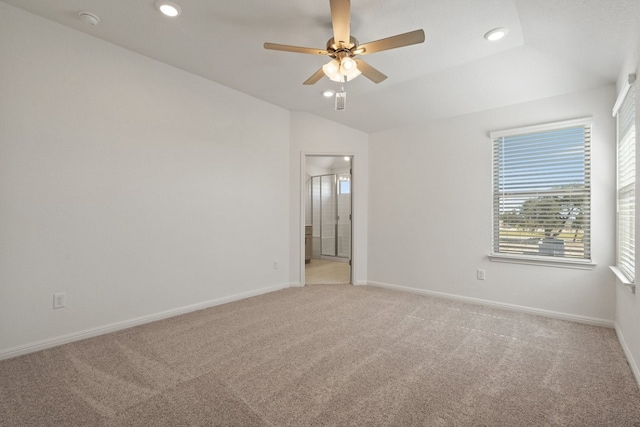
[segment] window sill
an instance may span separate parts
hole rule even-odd
[[[619,282],[626,286],[630,288],[630,290],[634,295],[635,293],[636,287],[635,283],[630,282],[622,272],[615,266],[610,266],[611,271],[613,272]]]
[[[498,262],[522,264],[543,266],[550,267],[588,270],[592,269],[597,265],[589,261],[560,259],[551,257],[547,259],[540,257],[521,255],[490,254],[489,259],[493,262]]]

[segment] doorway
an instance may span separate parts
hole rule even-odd
[[[318,284],[352,284],[351,276],[352,240],[352,156],[306,156],[305,236],[305,285]]]

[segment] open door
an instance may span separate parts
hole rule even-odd
[[[352,254],[352,193],[351,156],[324,156],[306,156],[306,188],[308,193],[305,198],[305,264],[305,284],[352,284],[351,260]]]

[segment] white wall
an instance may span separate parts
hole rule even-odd
[[[636,290],[636,294],[632,294],[627,287],[618,282],[616,288],[616,313],[615,320],[617,333],[638,382],[640,385],[640,290]],[[617,86],[618,92],[622,89],[623,82],[627,80],[629,74],[634,73],[640,78],[640,36],[639,36],[631,53],[621,71]],[[640,139],[638,133],[640,129],[640,81],[635,84],[636,96],[636,153],[640,153]],[[640,195],[640,175],[636,172],[636,200]],[[636,274],[640,265],[640,253],[636,248]],[[636,230],[640,230],[640,218],[636,212]]]
[[[369,170],[367,134],[306,113],[291,112],[290,151],[290,232],[290,252],[289,267],[290,281],[293,286],[300,286],[303,272],[301,266],[304,261],[303,220],[301,205],[302,200],[303,177],[305,177],[304,164],[304,154],[353,155],[353,235],[354,239],[353,254],[353,284],[367,284],[367,226],[368,180]]]
[[[380,285],[388,285],[525,307],[534,312],[541,312],[601,324],[611,324],[614,316],[614,280],[609,268],[614,259],[615,225],[615,127],[610,113],[615,97],[613,85],[587,91],[416,126],[370,134],[369,227],[368,281]],[[592,243],[593,261],[598,265],[592,270],[583,270],[490,262],[487,256],[491,248],[491,143],[488,136],[489,131],[506,129],[585,116],[594,116],[593,139]],[[486,281],[476,280],[477,268],[486,269]]]
[[[286,286],[289,278],[289,113],[285,110],[38,17],[0,2],[0,293],[0,357],[10,356],[73,336],[184,309]],[[52,310],[53,292],[67,292],[67,308]],[[272,269],[273,260],[280,262],[280,270]]]

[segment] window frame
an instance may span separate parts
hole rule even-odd
[[[494,145],[499,138],[538,133],[584,126],[590,129],[590,135],[585,147],[585,154],[590,157],[593,137],[593,129],[594,121],[592,117],[584,117],[576,119],[560,121],[490,132],[489,137],[492,149],[491,173],[492,178],[491,191],[491,249],[489,259],[493,261],[555,267],[579,269],[591,269],[595,267],[592,257],[591,231],[589,231],[589,258],[572,258],[561,256],[512,254],[496,251],[495,233],[499,233],[499,224],[496,220],[496,209],[495,205],[496,191],[495,177],[497,172]],[[588,203],[589,215],[589,229],[591,228],[592,187],[590,183],[592,172],[592,167],[589,163],[589,182],[588,189],[589,199]]]
[[[637,142],[637,113],[636,108],[637,104],[635,83],[636,75],[631,73],[613,108],[612,115],[616,121],[616,265],[610,267],[620,282],[628,286],[635,294],[635,281],[636,271],[635,260],[636,256],[635,239],[636,234],[635,225],[635,217],[637,213],[635,206],[637,202],[637,154],[636,150]],[[625,219],[631,223],[631,238],[622,240],[620,236],[622,234],[620,217],[621,193],[626,193],[632,197],[624,198],[624,202],[632,200],[634,213]],[[632,166],[624,172],[633,174],[633,179],[627,184],[621,184],[621,150],[630,149],[634,152]],[[628,133],[621,135],[621,113],[631,120]],[[633,241],[633,250],[623,253],[621,246],[629,241]],[[631,265],[627,262],[621,262],[621,257],[631,261]],[[631,111],[620,111],[627,106]],[[633,187],[631,191],[624,189],[631,186]],[[633,128],[633,137],[630,136]]]

